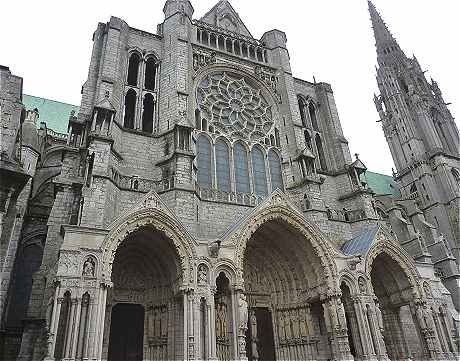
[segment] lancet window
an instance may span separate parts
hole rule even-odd
[[[197,141],[197,166],[198,170],[197,179],[199,187],[203,189],[211,189],[215,188],[220,191],[227,192],[246,193],[244,194],[254,193],[259,196],[266,196],[269,191],[273,191],[278,188],[284,190],[281,163],[281,158],[276,148],[270,148],[266,154],[260,146],[254,146],[250,151],[240,140],[231,146],[221,137],[211,144],[211,140],[203,134],[199,134]]]

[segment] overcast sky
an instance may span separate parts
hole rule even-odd
[[[366,0],[304,0],[300,1],[248,0],[231,0],[232,4],[254,37],[259,38],[265,31],[276,28],[286,32],[294,76],[311,81],[315,75],[316,80],[330,83],[333,89],[344,132],[349,142],[352,154],[358,152],[369,170],[390,174],[393,163],[381,129],[372,99],[373,93],[377,91],[375,76],[376,57],[372,30]],[[86,79],[92,44],[91,38],[98,22],[107,22],[111,15],[124,19],[130,26],[152,32],[156,32],[156,25],[163,21],[163,0],[138,1],[98,0],[61,1],[45,0],[36,1],[4,0],[1,7],[0,33],[1,37],[0,64],[8,66],[14,74],[24,78],[24,93],[79,105],[81,86]],[[454,116],[460,116],[459,92],[460,76],[460,55],[459,26],[460,0],[374,0],[375,5],[408,57],[415,54],[423,68],[427,70],[426,76],[437,80]],[[196,0],[191,2],[195,9],[194,18],[201,18],[218,0]]]

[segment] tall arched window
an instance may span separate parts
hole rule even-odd
[[[241,143],[235,143],[233,152],[234,158],[234,162],[235,182],[236,192],[246,193],[250,193],[250,185],[249,176],[248,161],[246,149]]]
[[[129,89],[125,97],[124,116],[124,127],[132,129],[134,129],[135,108],[136,106],[136,97],[137,97],[136,93],[133,89]]]
[[[226,143],[222,140],[218,140],[215,147],[216,155],[216,166],[217,184],[217,188],[222,191],[230,192],[230,170],[229,153],[229,149]]]
[[[197,177],[198,183],[200,187],[208,189],[212,187],[212,158],[211,145],[209,140],[204,136],[199,136],[197,143],[197,160],[198,172]]]
[[[12,328],[18,328],[22,327],[22,320],[26,317],[27,309],[32,289],[33,279],[33,275],[40,267],[42,261],[44,240],[41,236],[39,239],[34,239],[29,241],[22,247],[18,251],[15,267],[16,272],[12,284],[12,295],[9,306],[8,311],[7,325]]]
[[[138,78],[138,72],[140,60],[139,54],[134,53],[130,56],[129,60],[128,67],[127,81],[128,85],[135,86],[137,86]]]
[[[273,191],[278,188],[283,191],[283,184],[281,166],[280,158],[276,152],[272,150],[270,150],[268,154],[269,165],[270,169],[271,181],[271,187],[272,191]]]
[[[144,82],[145,88],[149,90],[153,90],[155,89],[156,79],[156,62],[155,58],[151,57],[147,59],[145,67],[145,77]]]
[[[267,180],[264,156],[262,152],[258,147],[254,147],[252,151],[252,158],[253,172],[255,192],[258,195],[267,195]]]
[[[201,130],[201,116],[200,111],[201,110],[197,109],[195,111],[195,127],[197,130]]]
[[[315,141],[319,159],[320,165],[321,170],[327,170],[327,165],[323,147],[321,138],[318,133],[315,138]]]
[[[305,114],[306,108],[305,103],[302,97],[298,96],[297,99],[298,99],[298,103],[301,119],[302,123],[304,127],[307,127],[306,112]]]
[[[317,131],[319,131],[316,114],[316,110],[315,107],[311,101],[308,107],[309,114],[313,129]]]
[[[142,125],[142,130],[145,132],[152,133],[153,129],[154,107],[154,99],[152,94],[148,93],[147,93],[144,98],[143,103]]]

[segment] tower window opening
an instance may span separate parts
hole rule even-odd
[[[310,101],[310,103],[308,107],[310,118],[312,125],[312,126],[314,130],[319,131],[316,114],[316,110],[314,105]]]
[[[124,127],[131,129],[134,129],[134,120],[135,116],[136,100],[137,95],[136,93],[133,89],[129,89],[125,97],[124,114]]]
[[[150,133],[152,133],[153,129],[154,106],[154,100],[153,95],[149,93],[145,95],[143,102],[142,126],[142,131]]]
[[[155,89],[156,79],[156,62],[154,58],[150,57],[146,62],[145,74],[145,78],[144,82],[145,88],[149,90],[153,90]]]
[[[128,85],[135,86],[137,86],[138,78],[138,73],[140,61],[140,58],[138,54],[134,53],[129,57],[128,72],[127,81]]]
[[[318,133],[315,138],[316,147],[318,152],[319,159],[321,171],[322,169],[323,171],[327,170],[327,165],[323,147],[321,138],[320,137]]]

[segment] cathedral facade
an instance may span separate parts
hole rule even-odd
[[[222,0],[197,21],[189,0],[167,0],[163,9],[165,17],[155,33],[133,28],[115,16],[94,31],[91,59],[80,106],[73,108],[63,133],[50,126],[59,106],[42,102],[27,107],[30,98],[22,95],[22,79],[12,74],[7,67],[0,67],[1,132],[0,237],[1,286],[0,291],[0,359],[29,361],[280,360],[407,360],[457,360],[459,353],[460,306],[459,241],[460,159],[458,130],[435,81],[428,84],[416,59],[407,59],[370,1],[369,8],[377,46],[379,94],[374,99],[396,166],[394,180],[368,172],[358,156],[352,159],[340,122],[331,84],[297,79],[291,72],[286,34],[272,29],[256,40],[228,1]]]

